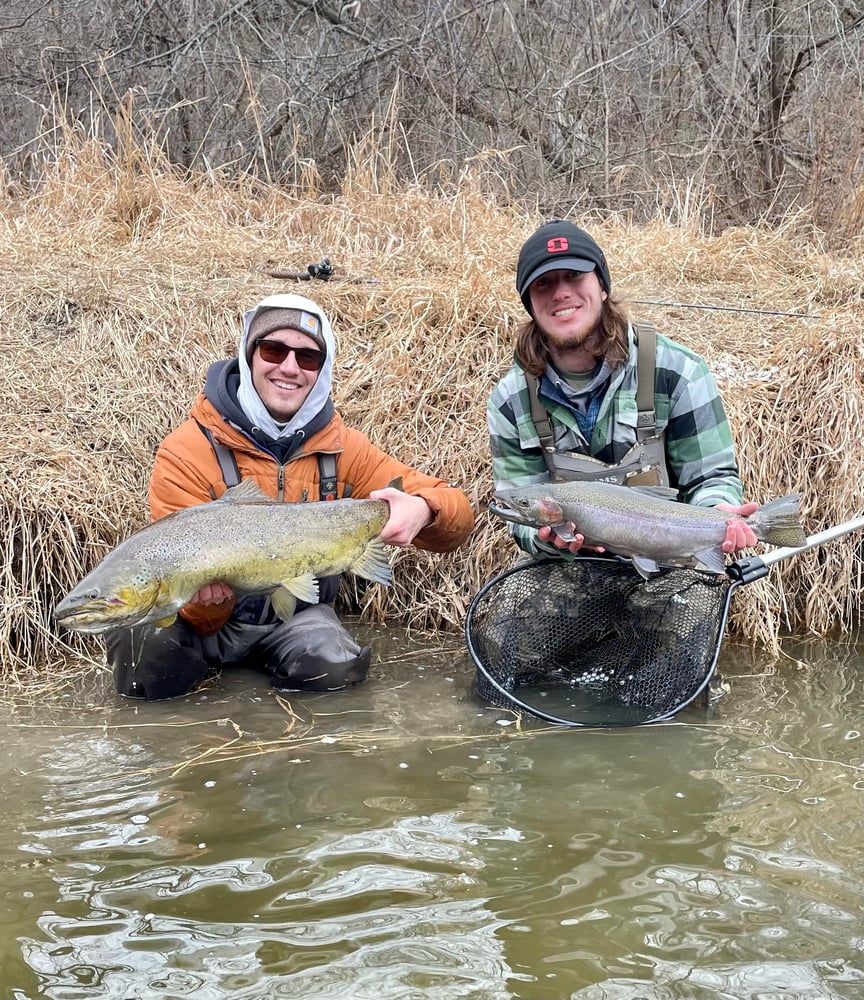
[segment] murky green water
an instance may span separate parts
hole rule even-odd
[[[348,693],[279,700],[251,674],[234,674],[219,688],[177,703],[139,704],[118,700],[103,679],[48,705],[4,707],[4,819],[0,841],[3,882],[0,996],[26,1000],[190,998],[420,998],[632,1000],[814,1000],[864,997],[864,645],[788,643],[782,663],[764,662],[726,643],[720,664],[733,689],[709,715],[689,708],[674,724],[616,731],[554,729],[536,721],[518,730],[508,713],[486,709],[472,698],[472,665],[457,636],[431,647],[394,630],[369,630],[378,660],[368,683]]]

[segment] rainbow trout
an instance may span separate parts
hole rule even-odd
[[[56,621],[71,631],[101,633],[116,628],[152,624],[162,628],[174,622],[177,612],[206,584],[217,581],[227,583],[237,594],[269,593],[275,612],[285,621],[293,615],[297,600],[318,603],[318,578],[349,571],[377,583],[390,584],[391,574],[386,549],[377,537],[389,517],[389,504],[382,500],[342,500],[284,504],[269,497],[251,480],[244,480],[217,500],[180,510],[142,528],[110,552],[53,610]]]
[[[725,555],[720,548],[726,533],[726,522],[738,516],[732,513],[678,502],[676,491],[665,487],[628,487],[601,482],[572,481],[546,483],[497,492],[489,510],[504,520],[533,527],[552,526],[561,538],[571,541],[576,533],[584,535],[586,546],[601,546],[608,551],[631,559],[636,570],[645,578],[665,567],[693,568],[714,573],[725,572]],[[775,546],[799,547],[807,543],[800,519],[800,494],[792,494],[764,504],[745,520],[759,540]]]

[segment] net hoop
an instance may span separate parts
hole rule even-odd
[[[583,557],[573,560],[549,558],[522,561],[489,580],[472,600],[465,622],[465,641],[476,668],[479,697],[496,706],[517,708],[552,724],[585,728],[615,728],[667,721],[695,700],[707,688],[716,666],[732,593],[740,583],[726,576],[682,569],[668,570],[646,582],[623,557]],[[551,710],[540,702],[554,688],[578,692],[579,706]],[[546,689],[535,699],[532,687],[539,678]],[[659,609],[649,602],[659,594]],[[553,613],[543,606],[558,603]],[[592,658],[603,664],[593,669]]]

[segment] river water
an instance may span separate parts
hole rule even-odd
[[[709,711],[690,707],[670,723],[630,729],[592,730],[555,727],[480,704],[472,691],[473,666],[459,637],[414,637],[397,628],[360,628],[375,653],[369,681],[350,692],[277,697],[253,673],[228,674],[219,686],[177,702],[144,704],[118,699],[103,673],[32,702],[3,704],[4,818],[0,846],[3,877],[0,997],[16,1000],[289,998],[533,1000],[782,1000],[864,998],[864,644],[789,640],[778,662],[725,642],[719,665],[732,690]]]

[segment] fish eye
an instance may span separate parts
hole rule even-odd
[[[98,589],[94,588],[85,593],[85,598],[88,600],[95,600],[99,598],[100,594]]]

